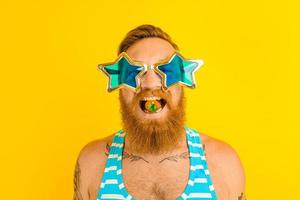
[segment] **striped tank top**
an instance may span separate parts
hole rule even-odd
[[[188,182],[182,194],[176,200],[217,200],[217,198],[210,175],[204,153],[203,146],[201,142],[201,139],[197,131],[191,128],[185,127],[186,136],[188,147],[190,159],[190,163],[189,178]],[[125,132],[121,130],[114,134],[114,136],[106,163],[105,169],[103,174],[100,186],[97,196],[97,200],[134,200],[135,198],[131,196],[125,188],[122,176],[122,157],[124,142]]]

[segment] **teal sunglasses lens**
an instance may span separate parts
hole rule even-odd
[[[193,74],[192,74],[196,69],[198,65],[198,63],[197,62],[187,61],[183,60],[179,55],[175,54],[173,58],[170,63],[165,64],[158,66],[158,70],[165,74],[165,87],[169,87],[174,84],[180,82],[190,87],[194,87],[195,84],[193,78]]]
[[[139,66],[135,66],[130,64],[125,57],[122,57],[117,63],[110,65],[105,66],[104,69],[110,76],[110,78],[109,89],[112,90],[118,87],[119,85],[124,84],[128,86],[133,88],[137,88],[136,77],[142,70],[143,68]]]

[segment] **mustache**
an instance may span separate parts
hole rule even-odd
[[[135,95],[132,102],[132,106],[133,106],[135,110],[138,105],[139,107],[139,102],[145,97],[154,96],[159,97],[165,100],[167,104],[166,105],[169,109],[173,109],[172,94],[167,90],[168,91],[164,91],[160,89],[144,89]]]

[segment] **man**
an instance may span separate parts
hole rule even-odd
[[[243,167],[237,154],[228,144],[198,132],[191,128],[185,126],[185,113],[184,86],[194,87],[193,73],[201,62],[184,59],[178,52],[178,48],[168,35],[159,28],[151,25],[142,25],[130,31],[119,46],[119,58],[114,62],[98,66],[109,76],[109,91],[119,89],[119,95],[123,129],[103,139],[94,141],[86,145],[81,151],[77,161],[74,179],[74,200],[116,199],[159,200],[191,199],[245,200],[245,180]]]

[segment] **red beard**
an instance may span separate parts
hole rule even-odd
[[[176,105],[172,100],[172,96],[170,92],[164,92],[161,90],[152,90],[146,89],[135,95],[131,103],[126,103],[122,95],[122,90],[119,94],[119,98],[121,107],[122,122],[124,131],[130,142],[130,148],[131,153],[148,154],[159,154],[168,152],[177,147],[181,138],[184,136],[185,110],[184,108],[185,104],[183,89],[181,90],[180,95],[179,101]],[[137,109],[141,109],[139,105],[140,100],[149,96],[155,96],[160,97],[166,100],[167,104],[168,110],[165,117],[156,119],[145,119],[141,118],[136,115]]]

